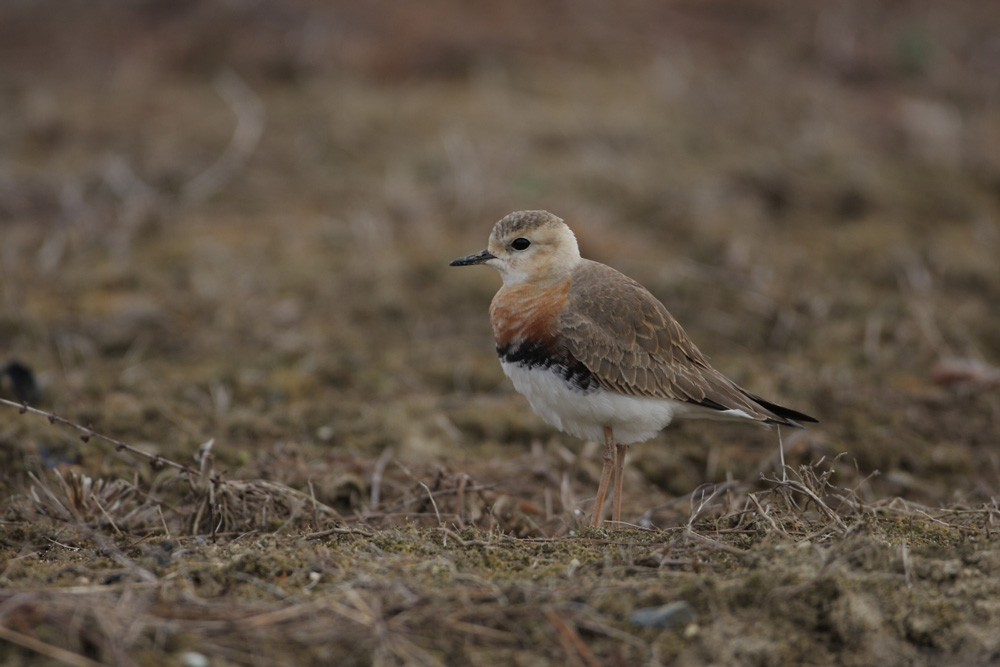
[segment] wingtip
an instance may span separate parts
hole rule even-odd
[[[781,426],[787,426],[800,429],[807,430],[810,428],[802,424],[795,420],[784,417],[780,419],[769,419],[764,422],[766,423]],[[818,423],[817,419],[803,415],[804,416],[799,417],[799,420],[811,423]]]
[[[809,415],[771,402],[752,394],[746,394],[759,405],[775,416],[764,421],[771,424],[784,425],[802,429],[808,429],[800,422],[815,423],[819,423],[819,420]]]

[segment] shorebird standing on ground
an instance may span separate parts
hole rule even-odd
[[[645,287],[610,267],[581,257],[575,236],[563,220],[546,211],[518,211],[505,216],[493,228],[487,249],[451,262],[452,266],[486,264],[500,272],[504,283],[491,302],[490,315],[502,369],[540,417],[566,434],[605,443],[604,462],[591,525],[600,527],[604,500],[613,471],[614,493],[612,520],[620,523],[623,473],[628,444],[646,441],[677,418],[698,418],[803,427],[797,422],[817,422],[812,417],[765,400],[745,390],[713,368],[664,306]]]

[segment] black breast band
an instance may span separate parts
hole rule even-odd
[[[597,389],[599,385],[596,376],[582,363],[565,351],[554,353],[548,345],[538,344],[523,341],[502,346],[497,345],[497,354],[502,361],[515,364],[529,368],[540,368],[549,370],[556,373],[575,388],[584,391]]]

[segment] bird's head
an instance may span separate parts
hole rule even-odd
[[[543,281],[562,278],[569,273],[580,259],[579,249],[575,236],[562,219],[546,211],[534,210],[513,212],[498,221],[494,227],[486,250],[452,261],[451,266],[486,264],[498,270],[506,285],[529,281]]]

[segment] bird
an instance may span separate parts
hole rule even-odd
[[[818,422],[815,418],[764,399],[744,389],[712,367],[664,305],[643,286],[610,266],[581,257],[576,237],[564,220],[545,210],[528,210],[509,213],[494,225],[486,249],[452,261],[449,266],[487,265],[499,271],[503,284],[493,298],[489,309],[498,358],[505,374],[541,419],[563,432],[589,441],[604,442],[602,471],[590,526],[597,528],[603,524],[603,503],[614,474],[612,521],[620,525],[624,467],[628,445],[648,440],[675,420],[697,418],[805,428],[801,422]]]

